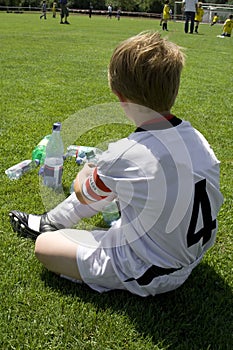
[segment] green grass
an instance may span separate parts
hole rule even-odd
[[[26,175],[17,181],[10,181],[3,172],[6,168],[24,159],[30,158],[33,149],[42,137],[50,133],[53,122],[62,121],[67,134],[71,133],[66,142],[76,141],[88,145],[98,145],[127,135],[134,128],[123,123],[116,125],[110,123],[115,120],[110,108],[115,105],[116,99],[109,90],[107,80],[107,68],[112,51],[118,42],[143,30],[161,28],[156,20],[121,18],[120,23],[114,19],[107,21],[104,17],[70,16],[71,26],[59,25],[59,18],[39,21],[39,14],[12,14],[0,13],[1,66],[0,75],[1,96],[0,103],[1,168],[0,175],[1,186],[0,209],[1,234],[0,238],[1,274],[0,291],[1,295],[0,318],[0,348],[5,350],[12,349],[91,349],[206,350],[229,350],[233,348],[232,285],[232,238],[233,224],[232,199],[233,177],[232,142],[233,104],[232,75],[232,38],[219,39],[215,36],[221,33],[221,26],[200,25],[200,35],[184,35],[182,23],[169,23],[168,38],[185,48],[187,60],[182,76],[180,92],[173,110],[174,114],[189,121],[207,137],[221,163],[221,188],[225,201],[219,216],[219,229],[216,244],[206,255],[203,261],[193,272],[186,284],[176,291],[155,297],[142,298],[118,291],[100,295],[90,289],[61,279],[46,271],[35,258],[33,252],[33,242],[19,237],[11,230],[7,213],[14,208],[34,213],[41,213],[45,210],[44,200],[40,194],[38,178],[36,171]],[[64,184],[66,194],[77,168],[68,161],[65,165]],[[94,113],[104,104],[106,126],[92,127],[99,124],[102,112]],[[78,115],[75,129],[80,134],[75,141],[70,123],[74,115]],[[101,224],[101,217],[92,218],[92,224]]]

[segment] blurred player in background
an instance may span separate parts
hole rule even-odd
[[[204,13],[204,11],[202,7],[202,3],[200,1],[197,6],[197,10],[194,21],[195,23],[195,33],[199,34],[198,33],[198,30],[199,24],[202,20]]]
[[[211,26],[215,25],[218,21],[219,19],[219,15],[218,17],[217,13],[215,13],[213,18],[212,21]]]
[[[167,24],[167,23],[171,16],[170,15],[170,10],[169,1],[167,0],[164,3],[162,18],[160,22],[160,27],[162,24],[162,29],[168,31]]]
[[[233,15],[229,15],[229,18],[224,22],[223,29],[223,34],[222,32],[221,37],[231,37],[231,33],[233,28]]]

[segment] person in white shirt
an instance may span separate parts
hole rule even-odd
[[[107,18],[110,18],[111,20],[112,16],[112,5],[110,4],[109,3],[108,10]]]
[[[197,9],[198,0],[183,0],[183,7],[185,15],[185,24],[184,29],[185,33],[188,33],[193,34],[194,28],[194,22],[195,16]],[[190,32],[189,29],[189,21],[190,23]]]
[[[126,40],[117,46],[112,55],[109,67],[109,83],[112,91],[118,98],[126,116],[134,122],[135,130],[129,136],[110,144],[107,151],[103,152],[96,164],[86,164],[76,177],[73,194],[49,212],[39,216],[16,211],[10,213],[12,227],[19,233],[36,238],[35,249],[36,256],[46,268],[64,277],[85,283],[98,292],[121,289],[143,297],[166,292],[176,289],[184,283],[210,247],[214,244],[217,231],[217,216],[223,200],[219,187],[219,162],[207,141],[189,122],[179,119],[170,112],[174,104],[179,90],[180,76],[184,63],[184,55],[177,45],[163,38],[156,32],[144,32]],[[88,230],[72,228],[82,219],[92,216],[103,209],[114,197],[118,200],[121,216],[108,230],[103,228]]]

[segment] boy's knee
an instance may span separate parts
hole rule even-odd
[[[46,237],[45,239],[46,234],[40,234],[37,238],[35,242],[35,246],[34,251],[36,257],[39,261],[43,261],[43,257],[45,254],[45,248],[46,242],[45,244]]]
[[[34,252],[36,257],[42,265],[51,271],[56,272],[55,270],[56,270],[53,263],[53,259],[52,248],[50,239],[49,234],[51,235],[51,232],[47,232],[39,235],[36,240],[35,245]]]

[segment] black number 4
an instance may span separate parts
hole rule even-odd
[[[187,238],[187,243],[188,247],[189,247],[197,243],[202,237],[203,239],[202,246],[211,238],[211,233],[214,228],[216,228],[216,220],[212,220],[211,209],[210,203],[206,189],[206,181],[205,179],[195,184],[195,188],[194,201],[192,215],[188,231]],[[195,232],[196,227],[199,213],[199,209],[201,209],[203,223],[203,227],[197,232]]]

